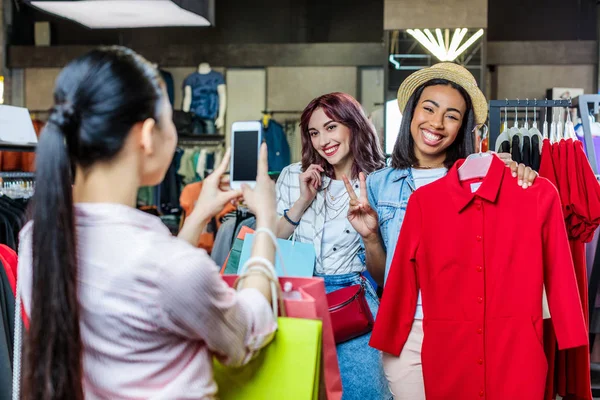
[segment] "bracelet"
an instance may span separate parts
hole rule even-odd
[[[292,220],[288,217],[287,213],[289,210],[290,209],[285,209],[283,215],[287,222],[294,226],[299,226],[300,222],[301,221],[296,222]]]
[[[278,295],[280,291],[279,283],[274,272],[273,265],[268,260],[262,259],[252,258],[244,264],[243,268],[246,268],[251,261],[259,261],[259,265],[255,264],[248,268],[247,271],[240,275],[233,286],[239,291],[238,287],[241,281],[245,278],[256,273],[264,276],[270,282],[272,306],[275,319],[279,316],[279,300]],[[266,265],[263,266],[263,261]],[[282,307],[282,313],[284,310]]]
[[[271,272],[273,276],[276,276],[275,268],[272,262],[267,259],[263,257],[257,256],[253,256],[246,261],[243,265],[240,271],[240,275],[246,271],[256,266],[263,266]]]

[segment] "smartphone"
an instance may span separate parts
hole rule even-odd
[[[262,125],[260,121],[239,121],[232,124],[231,148],[230,175],[230,185],[232,189],[240,189],[242,184],[246,184],[252,187],[255,185],[260,148],[262,141]]]

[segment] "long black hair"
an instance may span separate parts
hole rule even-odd
[[[446,150],[446,158],[444,162],[445,166],[449,168],[458,160],[466,157],[475,151],[475,139],[473,131],[475,127],[475,116],[470,96],[462,86],[448,80],[442,79],[432,79],[417,88],[410,97],[403,111],[400,130],[392,154],[392,167],[398,169],[404,169],[409,168],[413,165],[418,163],[414,150],[414,141],[411,134],[411,124],[416,107],[425,88],[431,86],[441,85],[450,86],[455,89],[461,94],[465,101],[467,111],[458,134],[455,140]]]
[[[83,399],[82,345],[79,321],[77,247],[72,191],[72,164],[86,168],[99,161],[110,160],[121,150],[132,126],[149,118],[158,119],[163,92],[159,75],[155,68],[135,52],[123,47],[111,47],[95,50],[69,63],[62,71],[57,79],[54,94],[55,105],[38,144],[36,159],[36,189],[32,204],[33,216],[33,230],[32,245],[33,265],[32,298],[30,328],[25,340],[25,363],[23,381],[23,397],[28,400]]]

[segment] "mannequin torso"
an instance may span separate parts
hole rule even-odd
[[[197,71],[186,78],[184,82],[184,90],[183,111],[188,112],[192,111],[198,114],[198,109],[197,104],[204,100],[212,102],[213,94],[216,87],[216,99],[218,103],[216,115],[199,115],[201,119],[214,120],[215,128],[220,129],[224,126],[224,120],[226,108],[226,88],[223,75],[213,70],[209,63],[201,63],[198,67]],[[209,110],[211,114],[213,110]],[[196,103],[193,108],[193,103]]]

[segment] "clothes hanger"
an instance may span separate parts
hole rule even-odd
[[[537,109],[538,108],[534,107],[534,120],[532,128],[529,131],[529,135],[531,136],[532,140],[534,136],[538,136],[539,140],[539,150],[541,153],[543,139],[542,135],[539,129],[538,130],[537,119]],[[535,103],[536,106],[537,104],[537,99],[534,99]],[[545,123],[546,127],[546,134],[547,132],[547,123]]]
[[[498,137],[495,143],[494,148],[496,152],[501,152],[501,147],[503,142],[505,141],[509,141],[510,139],[508,135],[508,108],[509,107],[505,106],[504,111],[504,121],[502,127],[502,131],[500,135]],[[506,104],[508,104],[508,99],[506,99]]]
[[[552,122],[550,128],[550,141],[551,143],[555,143],[558,141],[557,136],[557,124],[555,120],[555,115],[556,113],[554,107],[552,110]]]
[[[515,109],[514,125],[513,127],[509,129],[508,134],[510,142],[511,140],[511,144],[512,146],[512,141],[514,136],[517,135],[521,136],[520,135],[518,120],[518,106],[516,106]],[[517,98],[517,102],[519,103],[519,101]]]
[[[482,137],[479,143],[479,148],[477,153],[474,153],[468,156],[464,162],[458,169],[459,180],[463,181],[472,179],[485,177],[487,174],[494,156],[493,153],[488,152],[484,153],[482,151],[482,143],[487,135],[487,127],[484,123]],[[478,130],[477,126],[474,130]]]
[[[592,136],[596,137],[599,136],[600,136],[600,123],[596,121],[595,116],[591,114],[590,113],[589,119],[590,117],[590,124]]]
[[[543,138],[545,139],[549,139],[549,128],[547,120],[548,109],[549,108],[545,107],[545,119],[543,125]],[[547,103],[547,98],[546,100],[546,105]]]
[[[266,129],[268,127],[269,123],[272,118],[272,114],[267,112],[263,113],[262,123],[264,128]]]
[[[571,119],[571,115],[570,110],[567,109],[567,121],[565,124],[565,139],[577,140],[577,137],[575,132],[574,125]]]
[[[531,139],[531,135],[529,131],[528,112],[529,99],[526,99],[525,116],[525,121],[523,126],[519,131],[521,137],[530,137]],[[520,144],[521,149],[522,151],[523,146],[523,142],[522,140]]]
[[[565,126],[563,122],[563,109],[559,108],[558,116],[559,118],[558,120],[556,133],[557,137],[557,141],[561,141],[565,139],[564,134]]]

